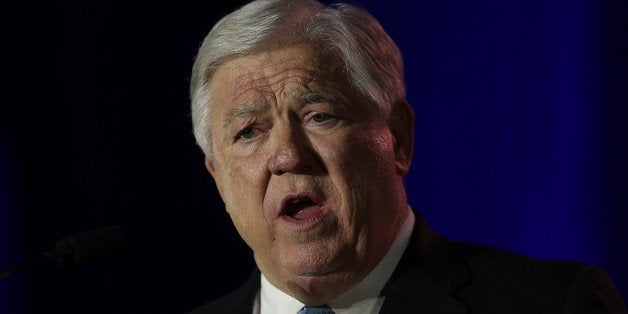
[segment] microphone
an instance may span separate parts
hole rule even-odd
[[[66,237],[57,242],[53,250],[38,256],[33,257],[21,263],[8,268],[0,272],[0,280],[11,274],[34,265],[44,263],[53,260],[57,261],[61,265],[66,266],[83,265],[92,264],[122,254],[124,250],[125,242],[120,226],[111,226],[105,228],[83,232],[78,234]]]

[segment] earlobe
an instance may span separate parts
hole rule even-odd
[[[414,138],[414,114],[412,109],[406,100],[400,100],[394,104],[391,110],[389,121],[390,128],[395,140],[394,146],[395,157],[397,168],[397,173],[402,176],[406,175],[409,170],[413,154]]]
[[[205,166],[209,173],[214,177],[215,170],[215,166],[213,161],[209,158],[206,155],[204,160]]]
[[[205,165],[206,168],[213,178],[216,186],[221,196],[224,200],[222,189],[222,182],[219,175],[216,167],[215,162],[206,156],[204,161]]]

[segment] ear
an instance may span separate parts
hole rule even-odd
[[[222,189],[222,182],[221,178],[214,161],[213,161],[205,155],[205,166],[208,171],[212,176],[214,180],[219,193],[224,200],[224,197]]]
[[[397,166],[397,173],[402,176],[406,175],[409,170],[413,154],[414,138],[414,113],[408,102],[404,99],[393,104],[389,118],[389,126],[395,141],[394,146],[395,158]]]

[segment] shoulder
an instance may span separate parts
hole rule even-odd
[[[255,269],[247,282],[236,290],[230,293],[203,305],[188,313],[190,314],[201,314],[224,313],[252,313],[254,303],[260,284],[259,285],[260,271]]]
[[[243,302],[248,302],[245,300],[243,300],[241,291],[237,290],[226,295],[220,298],[207,303],[195,309],[188,314],[199,314],[222,313],[237,313],[236,308]]]
[[[587,309],[588,313],[625,313],[625,307],[620,295],[611,280],[603,270],[597,267],[578,262],[555,260],[547,260],[529,257],[495,248],[465,243],[454,243],[460,256],[465,260],[473,278],[472,285],[461,291],[461,295],[466,295],[476,300],[480,300],[479,295],[490,295],[495,298],[535,309],[542,309],[547,312],[562,311],[566,313],[574,313],[578,310]]]
[[[417,214],[417,220],[410,243],[390,282],[389,290],[394,299],[390,308],[401,308],[419,303],[428,308],[458,304],[477,313],[627,313],[620,295],[610,278],[599,268],[578,262],[538,259],[486,246],[450,241],[432,230],[421,216]]]
[[[510,278],[524,281],[537,280],[544,278],[560,282],[570,281],[577,273],[591,266],[581,263],[568,261],[539,259],[491,247],[466,243],[454,242],[457,252],[466,262],[472,273],[479,274],[488,275],[492,274],[502,280]],[[503,274],[510,275],[504,278]]]

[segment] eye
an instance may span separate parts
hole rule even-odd
[[[238,140],[241,138],[245,139],[246,140],[252,139],[254,137],[259,133],[259,129],[255,128],[256,127],[249,126],[239,132],[236,136],[236,140]]]
[[[312,116],[312,120],[317,123],[321,123],[333,118],[333,116],[329,114],[325,113],[317,113]]]

